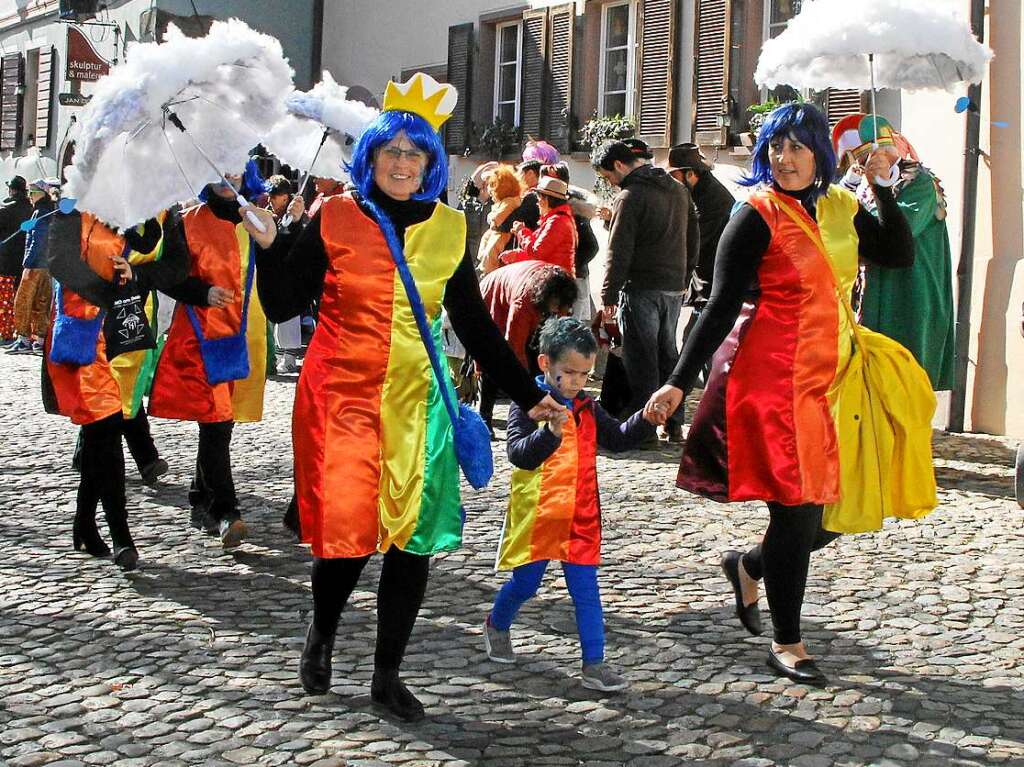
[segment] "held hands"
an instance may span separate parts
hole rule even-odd
[[[525,224],[521,221],[515,221],[512,225],[510,230],[513,236],[518,237],[521,231],[525,228]]]
[[[684,391],[674,386],[666,384],[654,393],[644,408],[644,419],[649,423],[656,425],[664,425],[679,407],[684,398]]]
[[[604,221],[610,221],[612,215],[612,211],[610,207],[604,206],[597,206],[595,210],[596,217]]]
[[[130,263],[122,256],[112,256],[111,260],[113,264],[114,273],[118,276],[118,285],[124,285],[133,278],[133,272]]]
[[[560,435],[560,426],[567,418],[568,412],[564,406],[560,404],[550,395],[546,395],[540,402],[528,411],[528,416],[533,420],[538,422],[545,421],[549,423],[549,427],[554,431],[552,424],[557,421]]]
[[[250,205],[241,207],[240,212],[243,226],[256,243],[263,249],[267,249],[271,247],[277,237],[277,226],[272,213],[266,210]],[[248,217],[250,213],[255,215],[263,224],[265,231],[261,233]]]
[[[228,306],[233,303],[234,299],[233,291],[215,286],[211,286],[208,292],[208,304],[210,307],[223,308]]]

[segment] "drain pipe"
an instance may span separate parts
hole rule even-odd
[[[962,218],[961,251],[957,272],[957,303],[955,333],[954,372],[954,385],[951,398],[947,431],[960,433],[964,430],[971,331],[971,304],[972,300],[978,181],[978,168],[980,149],[981,105],[982,87],[980,83],[969,86],[968,95],[971,107],[965,111],[967,121],[964,160],[964,176]],[[971,27],[980,42],[984,42],[985,0],[971,0]]]

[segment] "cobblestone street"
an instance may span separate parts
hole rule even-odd
[[[279,523],[292,489],[289,427],[294,378],[269,381],[265,422],[236,428],[233,448],[235,480],[253,537],[233,553],[188,526],[187,488],[195,456],[196,426],[153,420],[155,438],[172,470],[155,489],[143,486],[129,457],[129,509],[142,563],[139,572],[124,575],[110,562],[71,551],[71,523],[77,475],[69,467],[76,430],[64,419],[41,414],[38,356],[5,356],[0,387],[2,530],[0,534],[0,765],[452,765],[781,765],[1024,764],[1024,513],[1013,499],[1014,440],[936,434],[941,507],[922,523],[889,523],[882,534],[846,538],[814,555],[805,611],[805,638],[832,683],[821,691],[780,682],[765,666],[769,639],[748,637],[733,614],[732,593],[717,564],[722,551],[755,543],[768,516],[758,503],[723,507],[675,489],[678,448],[600,457],[605,534],[602,576],[609,658],[632,682],[626,694],[606,695],[582,689],[572,605],[556,568],[513,627],[518,665],[500,667],[484,655],[480,629],[502,577],[491,569],[509,487],[503,443],[497,449],[498,474],[487,492],[466,491],[465,548],[434,560],[428,594],[404,664],[404,679],[427,706],[427,720],[410,726],[384,718],[369,705],[379,561],[370,564],[342,619],[334,659],[334,686],[329,696],[305,697],[297,678],[298,659],[308,621],[310,556]]]

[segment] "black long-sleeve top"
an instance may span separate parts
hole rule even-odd
[[[67,215],[56,213],[49,229],[47,255],[49,272],[60,284],[76,293],[95,306],[110,308],[115,298],[115,284],[96,273],[82,257],[81,240],[83,222],[80,214],[76,212]],[[188,270],[188,259],[168,258],[165,252],[160,259],[132,266],[133,276],[143,290],[164,290],[185,278]],[[161,227],[157,219],[149,219],[144,225],[141,233],[135,228],[124,230],[123,235],[132,249],[141,253],[150,253],[158,244],[161,237]]]
[[[686,392],[691,389],[699,373],[730,332],[741,310],[745,299],[756,291],[757,273],[772,236],[771,230],[758,212],[746,203],[730,220],[723,233],[716,254],[712,293],[698,321],[684,346],[675,369],[667,383]],[[859,255],[862,260],[882,267],[899,268],[913,265],[914,247],[912,233],[890,189],[876,186],[874,190],[878,209],[877,219],[862,205],[854,217],[854,223],[859,239]],[[776,186],[775,192],[796,199],[815,220],[813,187],[797,192],[788,192]]]
[[[561,439],[546,426],[541,427],[514,403],[510,408],[507,432],[507,454],[511,464],[525,470],[536,470],[560,447]],[[621,452],[635,448],[644,440],[654,435],[655,427],[644,420],[642,411],[637,412],[624,421],[620,421],[609,414],[597,403],[590,398],[582,407],[592,407],[594,411],[597,441],[599,446],[615,452]],[[574,418],[579,422],[579,412],[574,412]]]
[[[529,410],[544,396],[521,365],[492,319],[482,298],[472,258],[464,256],[446,286],[443,302],[456,334],[474,358],[513,400]],[[321,233],[321,210],[303,229],[294,223],[287,232],[282,231],[268,250],[257,248],[257,279],[260,298],[267,317],[273,322],[280,322],[297,315],[321,292],[328,267],[328,259]],[[408,227],[427,220],[433,213],[436,203],[432,201],[395,200],[375,189],[371,198],[390,218],[401,242]],[[372,211],[357,197],[357,202],[366,214],[372,218]]]

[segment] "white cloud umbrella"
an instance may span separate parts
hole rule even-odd
[[[351,157],[351,148],[355,140],[378,115],[379,111],[358,101],[346,99],[347,88],[338,84],[328,71],[324,71],[322,81],[307,92],[296,91],[285,99],[286,113],[264,138],[263,145],[287,165],[306,170],[298,191],[303,190],[310,175],[345,182],[350,179],[344,167]],[[283,225],[291,222],[287,215]]]
[[[77,199],[79,208],[118,228],[133,226],[182,200],[192,197],[207,184],[223,180],[222,172],[241,173],[250,151],[284,114],[282,94],[292,91],[292,71],[276,38],[256,32],[236,18],[226,22],[214,22],[208,36],[189,39],[172,26],[162,43],[137,43],[129,48],[126,62],[119,65],[97,83],[94,95],[79,117],[74,164],[69,170],[65,194]]]
[[[38,146],[27,149],[25,155],[15,158],[11,162],[14,174],[23,176],[29,182],[42,178],[51,178],[57,176],[57,163],[51,158],[42,156]]]
[[[807,0],[798,14],[778,37],[765,42],[754,77],[758,85],[769,88],[785,84],[798,88],[902,89],[906,90],[941,89],[951,91],[958,83],[979,83],[993,52],[975,38],[967,21],[950,6],[933,0],[860,0],[854,4],[847,0]]]

